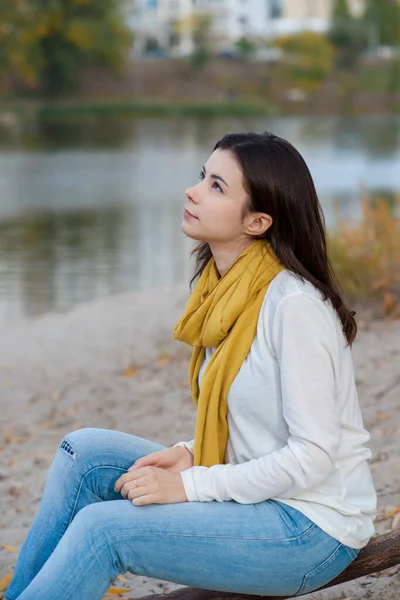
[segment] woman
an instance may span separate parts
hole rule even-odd
[[[293,596],[309,592],[336,578],[351,562],[374,534],[376,496],[369,467],[371,456],[359,406],[350,349],[357,332],[354,315],[346,306],[328,260],[322,213],[310,173],[299,153],[286,141],[268,133],[227,135],[217,143],[201,174],[199,182],[186,191],[187,200],[182,228],[184,234],[200,242],[196,249],[197,267],[193,280],[199,277],[185,312],[175,327],[175,337],[194,346],[190,370],[191,391],[197,407],[195,440],[168,448],[136,436],[111,430],[81,429],[64,437],[51,468],[38,514],[22,549],[15,573],[6,595],[6,600],[100,600],[117,575],[126,571],[208,589],[260,595]]]

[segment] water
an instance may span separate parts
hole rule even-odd
[[[373,194],[389,197],[400,192],[400,117],[341,119],[280,118],[276,119],[161,119],[123,120],[0,127],[0,326],[16,322],[25,316],[66,309],[72,305],[119,292],[187,281],[193,266],[188,259],[193,242],[182,235],[180,229],[185,188],[194,183],[216,140],[228,131],[261,130],[267,129],[290,140],[304,156],[314,178],[328,226],[333,225],[335,203],[347,217],[358,218],[360,186],[364,186]]]

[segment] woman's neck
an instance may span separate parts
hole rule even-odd
[[[222,278],[243,251],[256,240],[249,238],[244,238],[239,243],[236,241],[230,245],[225,243],[221,244],[215,243],[209,243],[210,248],[218,271]]]

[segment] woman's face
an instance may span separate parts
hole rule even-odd
[[[183,217],[182,230],[185,235],[196,240],[211,243],[223,243],[239,241],[246,237],[245,224],[242,217],[244,204],[249,196],[243,186],[243,177],[242,172],[231,151],[216,149],[212,154],[204,166],[197,184],[189,188],[185,192],[187,199]]]

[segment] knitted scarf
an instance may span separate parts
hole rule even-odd
[[[208,262],[190,297],[184,313],[174,328],[174,338],[182,341],[194,347],[190,365],[190,380],[192,397],[197,408],[195,431],[194,464],[209,467],[215,464],[223,464],[228,437],[227,410],[227,397],[230,387],[249,351],[256,334],[259,312],[268,287],[273,278],[284,268],[273,252],[269,243],[264,240],[257,240],[243,251],[223,277],[219,277],[214,258]],[[205,348],[216,348],[204,371],[199,391],[198,377],[205,353]]]

